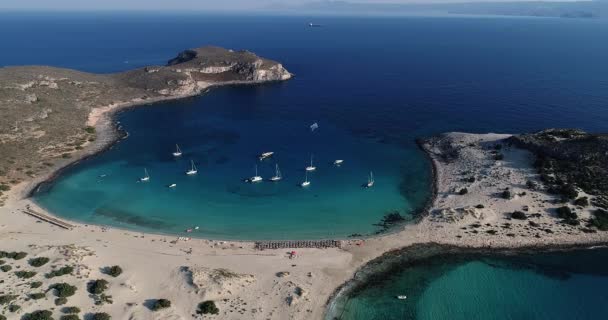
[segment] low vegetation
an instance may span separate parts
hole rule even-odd
[[[35,282],[31,282],[30,285],[31,288],[37,288],[41,287],[43,283],[39,281],[33,281]]]
[[[27,279],[34,277],[37,273],[38,272],[31,271],[19,270],[21,271],[16,271],[15,274],[18,278]]]
[[[77,289],[76,286],[73,286],[66,283],[58,283],[51,285],[48,290],[54,290],[55,295],[58,297],[62,298],[73,296],[76,292]]]
[[[4,272],[8,272],[8,271],[12,270],[12,266],[8,265],[1,265],[0,268],[0,270]]]
[[[515,211],[511,213],[511,218],[520,220],[524,220],[528,218],[527,217],[525,213],[521,211]]]
[[[198,305],[197,314],[211,314],[215,315],[219,314],[219,310],[216,305],[214,301],[210,300],[209,300],[202,302]]]
[[[19,296],[17,295],[11,295],[5,294],[7,295],[0,295],[0,305],[4,305],[9,303],[14,300]]]
[[[69,314],[67,315],[61,315],[59,319],[62,320],[80,320],[79,316],[74,314]]]
[[[108,283],[106,280],[102,279],[97,279],[99,280],[93,280],[88,283],[87,287],[87,291],[92,294],[102,294],[108,287]]]
[[[12,313],[19,311],[21,308],[21,306],[20,305],[12,304],[8,306],[8,311]]]
[[[458,194],[460,195],[464,195],[468,193],[468,189],[467,188],[463,188],[459,190]]]
[[[52,316],[52,312],[48,310],[38,310],[31,313],[25,314],[22,318],[22,320],[54,320]]]
[[[588,197],[579,197],[581,198],[577,198],[574,202],[574,205],[583,207],[587,207],[589,205],[589,201]]]
[[[79,308],[75,306],[72,306],[68,307],[64,307],[62,310],[63,313],[70,314],[76,314],[81,312],[80,308]]]
[[[26,257],[28,253],[24,252],[12,252],[0,251],[0,258],[7,258],[15,260],[20,260]]]
[[[56,298],[54,302],[56,306],[65,305],[67,302],[67,298],[63,297],[59,297],[61,298]]]
[[[117,277],[122,274],[123,271],[121,267],[117,265],[113,266],[107,267],[103,270],[104,273],[113,277]]]
[[[29,260],[29,264],[34,267],[40,267],[44,265],[50,261],[50,259],[46,257],[37,257],[39,258],[34,258]]]
[[[597,228],[598,229],[604,231],[608,231],[608,210],[598,209],[593,212],[593,216],[591,220],[590,221],[590,225]]]
[[[110,320],[111,318],[111,316],[109,314],[105,313],[101,312],[103,313],[95,313],[91,315],[90,319],[93,320]]]
[[[171,301],[170,301],[166,299],[157,299],[150,307],[150,308],[152,311],[156,311],[167,308],[171,307]]]
[[[41,292],[39,293],[32,293],[28,295],[29,298],[35,300],[37,300],[42,299],[46,297],[45,293]]]
[[[70,274],[73,272],[73,267],[71,266],[65,266],[59,269],[55,270],[54,270],[50,272],[45,275],[46,278],[50,278],[57,277]]]

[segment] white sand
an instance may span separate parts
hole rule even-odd
[[[445,137],[461,148],[458,160],[449,164],[435,160],[437,168],[438,193],[430,214],[418,224],[405,226],[400,232],[361,241],[356,240],[344,241],[343,249],[297,249],[298,257],[289,260],[286,250],[255,250],[250,242],[223,242],[198,239],[175,241],[176,237],[155,235],[77,224],[73,230],[64,230],[26,215],[22,211],[31,201],[21,198],[28,183],[12,191],[6,206],[0,209],[0,250],[29,252],[28,258],[17,261],[2,259],[14,267],[12,271],[0,274],[4,281],[1,291],[20,295],[16,303],[23,307],[18,314],[4,313],[10,319],[19,319],[24,312],[55,307],[54,316],[59,319],[59,307],[54,306],[52,292],[47,292],[47,299],[24,301],[25,294],[42,291],[55,282],[67,282],[78,287],[76,295],[68,299],[67,306],[79,306],[84,313],[102,311],[111,314],[114,319],[191,319],[198,303],[208,299],[215,300],[221,313],[211,319],[322,319],[328,299],[335,289],[350,278],[360,266],[387,251],[418,243],[432,242],[463,246],[496,248],[547,245],[593,244],[608,241],[606,233],[584,233],[577,227],[563,226],[553,214],[553,197],[541,191],[529,191],[525,185],[526,180],[538,178],[531,167],[532,157],[527,151],[503,147],[504,161],[495,161],[487,148],[508,135],[475,135],[454,133]],[[113,297],[114,303],[96,306],[86,292],[86,281],[100,278],[106,279],[111,283],[107,293]],[[50,279],[42,277],[53,266],[74,265],[78,271],[76,275]],[[167,298],[173,303],[171,308],[153,313],[145,305],[147,299]],[[526,220],[507,220],[507,212],[522,210],[523,206],[529,206],[527,214],[540,213],[539,217]],[[116,278],[102,274],[100,267],[120,265],[125,272]],[[39,268],[29,267],[26,260],[36,256],[50,257],[52,261]],[[14,275],[17,265],[22,270],[35,270],[39,273],[31,279],[19,280]],[[514,193],[527,192],[508,201],[497,196],[507,186]],[[33,281],[41,281],[45,284],[40,289],[30,289],[28,284]],[[576,210],[582,218],[589,217],[589,208]],[[483,203],[484,209],[460,210]],[[463,196],[455,193],[465,186],[469,192]],[[471,183],[462,180],[474,175],[477,181]],[[529,220],[536,223],[541,227],[529,227]],[[486,230],[497,230],[497,235],[488,234]],[[511,223],[509,230],[502,227],[504,223]],[[481,227],[469,227],[478,222]],[[431,153],[438,150],[430,146]],[[551,229],[553,233],[548,233],[543,229]]]

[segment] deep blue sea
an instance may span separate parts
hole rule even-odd
[[[375,225],[387,211],[397,210],[408,218],[429,199],[429,163],[417,148],[414,139],[447,131],[490,132],[526,132],[551,127],[574,127],[596,132],[608,130],[608,19],[579,19],[463,17],[295,17],[185,14],[83,13],[0,13],[0,65],[39,64],[73,68],[90,72],[111,73],[152,64],[162,64],[185,48],[209,45],[248,50],[283,63],[296,77],[290,81],[263,85],[218,88],[196,98],[128,110],[117,117],[130,136],[103,154],[75,166],[34,198],[40,205],[63,217],[81,221],[163,233],[181,233],[186,228],[200,226],[195,236],[224,239],[344,238],[353,233],[371,234],[379,230]],[[551,281],[515,268],[494,269],[474,259],[455,265],[448,263],[451,277],[419,291],[429,296],[417,300],[416,319],[452,319],[477,305],[485,312],[495,311],[506,316],[499,319],[598,319],[601,313],[593,299],[577,299],[578,305],[592,313],[536,312],[550,307],[569,311],[565,302],[535,304],[519,300],[518,293],[537,290],[565,297],[572,290],[587,290],[605,301],[605,277],[594,274],[574,277],[575,282]],[[489,303],[482,307],[487,295],[466,296],[464,292],[453,293],[465,304],[453,308],[441,298],[448,288],[466,290],[449,281],[470,277],[465,283],[477,283],[473,290],[493,291],[500,302],[515,309]],[[394,307],[393,290],[377,286],[372,302],[361,300],[361,305],[383,313],[375,318],[402,318],[402,310]],[[253,175],[256,164],[262,177],[270,177],[277,162],[286,180],[279,183],[245,184],[242,179]],[[307,190],[298,187],[312,153],[319,169],[310,175],[311,185]],[[191,159],[198,164],[199,174],[193,178],[183,175]],[[254,156],[262,151],[276,151],[276,158],[260,163]],[[176,142],[184,149],[184,156],[177,161],[170,156]],[[373,189],[361,189],[371,170],[377,181]],[[135,182],[147,168],[152,180],[145,184]],[[518,285],[515,292],[499,290],[505,281]],[[346,161],[339,169],[330,163],[338,157]],[[348,319],[358,319],[356,302]],[[307,28],[308,22],[323,24],[323,28]],[[320,128],[311,133],[309,125],[318,121]],[[406,271],[394,284],[408,280]],[[605,260],[589,261],[605,267]],[[175,190],[165,187],[176,182]]]

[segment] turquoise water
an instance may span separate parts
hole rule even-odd
[[[550,127],[577,127],[592,131],[606,130],[608,97],[607,65],[608,41],[608,24],[606,20],[433,17],[399,18],[323,17],[213,16],[197,14],[127,14],[3,13],[0,22],[0,64],[47,64],[97,72],[114,72],[152,64],[161,64],[185,48],[211,44],[236,49],[246,48],[266,57],[280,61],[297,76],[290,81],[259,86],[215,89],[203,97],[126,111],[118,117],[129,137],[107,152],[72,168],[33,198],[52,212],[75,220],[157,232],[177,233],[194,226],[200,227],[195,236],[232,239],[326,238],[345,237],[353,233],[370,234],[379,230],[374,224],[389,210],[398,210],[408,218],[427,201],[430,187],[429,164],[414,142],[416,138],[447,131],[498,132],[524,132]],[[241,181],[254,173],[255,154],[268,150],[277,152],[276,159],[258,165],[262,176],[271,176],[275,160],[280,164],[286,180],[276,185],[265,183],[253,186]],[[302,170],[312,152],[320,169],[311,176],[312,186],[307,191],[295,186],[305,177]],[[201,173],[194,178],[183,175],[190,159],[196,161]],[[370,170],[376,174],[376,186],[370,190],[360,188]],[[170,154],[176,142],[186,151],[183,159],[175,161]],[[153,179],[147,184],[135,183],[147,167]],[[344,166],[336,169],[329,164],[336,158],[345,158]],[[306,26],[312,19],[325,27],[312,29]],[[313,134],[307,126],[317,121],[321,128]],[[175,190],[164,188],[169,183],[178,183]]]
[[[605,268],[608,263],[608,249],[546,254],[522,255],[514,257],[475,255],[450,255],[437,257],[403,267],[396,273],[374,282],[353,295],[344,306],[346,310],[337,318],[342,320],[375,319],[478,319],[497,320],[601,319],[608,311],[608,295],[605,290],[608,285],[608,274]],[[397,300],[396,295],[408,295],[406,300]]]

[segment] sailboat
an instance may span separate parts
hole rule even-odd
[[[142,182],[146,182],[150,180],[150,177],[147,171],[147,169],[144,169],[144,177],[140,178],[139,181]]]
[[[344,160],[340,159],[338,159],[334,161],[334,165],[339,166],[343,163]]]
[[[367,184],[366,185],[367,188],[371,188],[374,184],[375,181],[373,176],[373,172],[370,171],[370,175],[369,175]]]
[[[255,176],[252,177],[248,180],[252,183],[254,183],[261,182],[263,180],[261,176],[258,175],[258,168],[256,164],[255,169]]]
[[[178,145],[176,143],[176,150],[177,151],[173,152],[173,156],[176,157],[178,157],[182,155],[182,152]]]
[[[191,161],[191,169],[187,171],[186,170],[186,175],[194,175],[198,173],[196,172],[198,172],[196,167],[192,159]]]
[[[281,180],[282,178],[281,172],[280,172],[278,164],[276,164],[275,172],[275,176],[271,177],[270,180],[274,182],[277,182]]]
[[[306,187],[310,185],[310,181],[308,180],[307,175],[308,171],[306,171],[305,174],[305,181],[301,183],[301,187]]]
[[[176,186],[176,184],[174,183],[170,184],[166,187],[171,188],[175,188]]]
[[[311,155],[310,165],[306,167],[305,171],[315,171],[316,169],[316,168],[313,164],[313,155]]]

